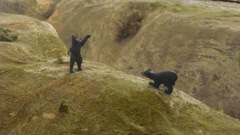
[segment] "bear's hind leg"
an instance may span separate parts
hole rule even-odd
[[[80,56],[77,61],[78,69],[78,71],[81,71],[82,69],[81,64],[82,66],[82,58]]]
[[[167,86],[167,89],[165,91],[166,94],[171,95],[172,91],[173,91],[173,87],[174,86],[171,85]]]
[[[73,57],[70,57],[70,67],[69,72],[72,73],[73,73],[73,68],[75,61]]]

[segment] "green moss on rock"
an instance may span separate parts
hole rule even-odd
[[[0,41],[11,42],[12,42],[16,40],[17,40],[18,36],[17,38],[17,35],[11,33],[11,31],[7,29],[1,28],[0,29]]]
[[[51,34],[39,33],[37,33],[33,32],[35,33],[30,33],[26,35],[25,36],[25,37],[21,39],[21,41],[22,43],[30,45],[33,49],[35,53],[39,55],[40,57],[51,58],[55,58],[59,60],[61,60],[63,56],[66,56],[66,52],[67,52],[66,48],[63,42],[57,37]]]

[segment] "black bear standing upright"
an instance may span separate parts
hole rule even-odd
[[[143,72],[142,71],[142,75],[143,75],[153,80],[155,82],[149,82],[149,86],[150,85],[156,88],[160,88],[158,87],[162,84],[167,87],[167,90],[166,88],[165,93],[169,95],[171,94],[173,90],[173,86],[174,86],[176,81],[178,78],[177,74],[173,71],[162,71],[158,73],[155,73],[153,70],[149,69],[147,70]]]
[[[87,41],[91,36],[89,35],[87,35],[82,41],[81,38],[78,37],[78,35],[73,35],[72,38],[72,45],[70,49],[69,50],[70,54],[71,52],[70,61],[70,73],[73,73],[73,67],[75,62],[77,62],[79,72],[80,71],[82,70],[81,66],[82,62],[82,57],[80,51],[81,53],[81,48]]]

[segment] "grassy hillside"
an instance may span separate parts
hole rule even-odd
[[[240,8],[239,4],[223,2],[202,0],[119,0],[74,0],[70,1],[66,0],[14,0],[8,1],[4,0],[0,0],[0,12],[4,12],[28,15],[41,19],[48,20],[56,29],[67,46],[70,46],[70,36],[77,33],[81,36],[92,33],[92,37],[82,50],[84,58],[104,63],[124,72],[137,75],[142,71],[146,69],[151,68],[157,71],[169,69],[177,71],[182,78],[177,85],[178,88],[202,101],[208,105],[229,115],[235,118],[239,118],[240,103],[239,78],[240,74],[239,67],[239,40],[240,32],[239,28],[240,22],[239,18]],[[14,58],[5,53],[0,54],[5,58],[5,62],[14,61],[21,63],[26,63],[28,59],[35,60],[39,60],[39,56],[35,57],[33,54],[40,52],[41,57],[50,57],[47,55],[54,55],[55,49],[44,51],[51,46],[44,46],[34,49],[37,52],[27,51],[22,51],[27,47],[23,45],[19,46],[15,50],[16,45],[13,43],[7,43],[8,49],[12,48],[11,55],[17,54],[13,52],[19,50],[23,53],[18,54],[19,58]],[[27,39],[33,39],[35,45],[42,44],[49,42],[58,42],[54,36],[50,34],[47,39],[45,33],[38,36],[24,37],[24,43],[30,42]],[[57,58],[62,61],[61,55]],[[8,29],[3,30],[8,32]]]
[[[68,75],[69,63],[69,58],[64,56],[65,49],[62,43],[49,25],[28,17],[6,14],[0,14],[5,22],[0,24],[0,26],[9,31],[8,35],[15,34],[18,38],[12,42],[0,41],[1,50],[0,53],[0,118],[0,134],[3,135],[55,135],[64,134],[68,135],[91,134],[97,135],[102,134],[119,134],[124,135],[129,134],[140,135],[145,134],[184,135],[188,134],[205,135],[238,135],[240,131],[240,121],[232,118],[222,113],[211,109],[199,101],[186,94],[178,89],[174,89],[173,96],[168,96],[162,92],[149,86],[147,79],[127,74],[100,63],[85,60],[83,64],[83,71]],[[60,112],[59,109],[63,102],[68,109],[64,109],[69,113]],[[58,62],[58,56],[62,56],[62,61]],[[9,20],[14,20],[11,24]]]
[[[78,0],[74,0],[67,2],[63,0],[58,5],[55,12],[48,20],[56,29],[67,46],[70,46],[70,35],[77,33],[81,36],[88,34],[93,36],[82,50],[84,58],[89,60],[101,62],[109,65],[119,70],[135,75],[140,75],[141,71],[151,68],[156,71],[167,70],[175,70],[181,78],[176,87],[216,109],[222,111],[235,118],[240,118],[240,91],[239,76],[240,76],[238,52],[239,52],[240,21],[239,17],[240,11],[240,5],[238,4],[220,2],[193,0],[182,1],[174,0],[161,0],[157,1],[153,0],[144,1],[136,0],[118,0],[114,1],[108,0],[92,1]]]
[[[240,132],[240,122],[229,117],[220,112],[211,109],[199,101],[176,89],[174,91],[173,96],[169,97],[162,92],[148,86],[148,80],[139,77],[128,75],[122,72],[117,71],[103,64],[88,61],[84,61],[83,66],[83,72],[78,72],[72,75],[67,75],[68,63],[64,64],[60,64],[49,61],[50,62],[38,63],[38,66],[30,64],[23,66],[20,65],[16,68],[1,69],[0,75],[3,80],[1,82],[1,107],[0,114],[2,118],[0,122],[0,134],[32,134],[36,135],[51,134],[132,134],[165,134],[169,135],[178,134],[220,135],[236,135]],[[68,113],[59,113],[59,107],[63,100],[68,107]]]

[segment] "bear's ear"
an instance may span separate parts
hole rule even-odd
[[[146,70],[149,71],[153,71],[150,69]]]

